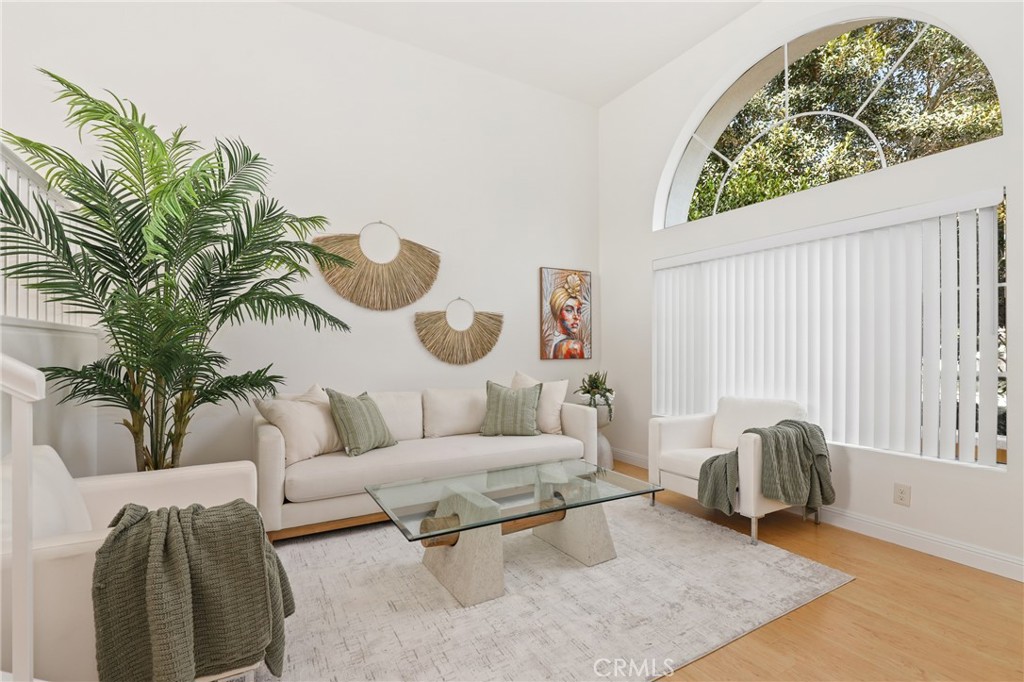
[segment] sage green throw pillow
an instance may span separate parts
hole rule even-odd
[[[396,445],[397,441],[392,435],[376,403],[365,392],[359,396],[354,398],[328,388],[326,391],[329,397],[332,415],[346,453],[350,456],[356,456],[374,449]]]
[[[485,436],[535,436],[541,433],[537,426],[537,411],[542,385],[538,384],[527,388],[513,389],[488,381],[487,392],[486,413],[480,433]]]

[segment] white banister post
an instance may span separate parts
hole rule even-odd
[[[15,396],[11,399],[12,495],[11,618],[12,673],[15,682],[30,682],[33,678],[33,595],[31,493],[32,487],[31,439],[32,433],[32,405]]]
[[[32,492],[32,403],[45,397],[45,379],[40,371],[3,354],[0,358],[0,385],[4,393],[11,396],[10,435],[12,464],[11,471],[11,614],[12,674],[15,682],[31,682],[33,678],[33,600],[31,496]]]

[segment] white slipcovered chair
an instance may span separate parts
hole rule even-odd
[[[96,476],[73,479],[56,452],[50,446],[33,446],[33,487],[34,673],[37,678],[53,681],[89,681],[98,679],[92,597],[92,584],[95,555],[107,536],[109,523],[125,503],[132,502],[154,509],[172,506],[182,508],[194,503],[210,507],[242,498],[255,506],[257,497],[256,470],[251,461],[211,464],[148,472]],[[202,679],[214,680],[248,674],[254,665]],[[9,643],[5,640],[1,668],[9,669]],[[2,631],[9,632],[10,623],[4,622]],[[5,621],[9,616],[9,609],[2,609]]]
[[[670,490],[697,499],[701,465],[710,457],[738,449],[739,481],[733,504],[734,510],[751,520],[751,543],[756,545],[758,520],[767,514],[791,506],[784,502],[764,497],[761,493],[762,457],[760,435],[743,433],[747,428],[771,426],[784,419],[805,419],[805,411],[800,404],[787,400],[722,397],[715,413],[651,418],[649,425],[649,448],[648,459],[649,481]]]

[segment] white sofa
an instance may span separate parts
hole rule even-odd
[[[700,466],[710,457],[738,449],[739,482],[732,508],[751,520],[751,542],[756,545],[758,520],[767,514],[791,506],[784,502],[764,497],[761,493],[762,459],[760,435],[743,433],[747,428],[771,426],[784,419],[804,419],[806,415],[801,404],[787,400],[722,397],[715,413],[652,418],[649,423],[648,469],[650,482],[697,500]]]
[[[100,548],[109,532],[108,524],[125,503],[132,502],[154,509],[171,506],[185,507],[193,503],[214,506],[241,498],[251,503],[256,500],[256,472],[250,461],[195,466],[159,471],[96,476],[74,479],[68,473],[57,453],[48,446],[34,446],[33,451],[33,496],[34,676],[44,680],[84,682],[98,679],[92,595],[92,582],[96,551]],[[253,669],[255,665],[202,679],[208,680],[230,678]],[[9,639],[5,637],[1,669],[10,669]],[[10,608],[2,608],[3,632],[10,632]]]
[[[482,388],[368,393],[375,401],[398,444],[351,457],[342,452],[331,452],[286,465],[284,433],[258,414],[254,419],[259,508],[267,531],[273,540],[386,520],[377,503],[364,491],[365,486],[421,478],[463,474],[496,467],[578,458],[597,464],[597,410],[583,405],[567,403],[561,404],[561,434],[544,433],[536,436],[482,436],[479,432],[486,409],[486,391]]]

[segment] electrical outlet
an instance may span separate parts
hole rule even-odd
[[[911,486],[906,484],[894,483],[893,502],[898,505],[909,507],[911,506]]]

